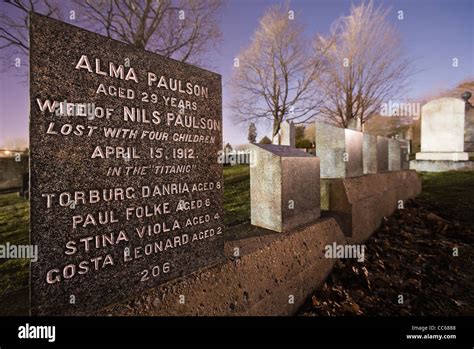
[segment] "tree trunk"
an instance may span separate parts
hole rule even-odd
[[[274,138],[277,135],[280,129],[280,122],[276,117],[273,122],[273,126],[272,143]],[[280,141],[277,143],[280,144]]]

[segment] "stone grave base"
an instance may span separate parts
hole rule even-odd
[[[458,161],[466,161],[470,158],[467,152],[419,152],[414,156],[416,156],[416,160],[437,160]]]
[[[141,295],[127,301],[110,306],[95,315],[127,316],[132,315],[163,316],[192,316],[196,315],[213,316],[247,315],[251,316],[292,315],[303,305],[307,298],[327,277],[337,259],[325,258],[325,246],[333,243],[344,244],[345,238],[334,218],[324,218],[285,234],[277,233],[247,225],[242,226],[241,230],[245,233],[258,236],[226,242],[225,250],[228,257],[226,262],[213,266],[147,291]],[[237,252],[241,257],[234,257]]]
[[[226,232],[230,240],[225,243],[226,261],[206,268],[144,292],[127,300],[110,306],[92,315],[136,316],[289,316],[294,314],[305,302],[312,292],[322,284],[331,271],[337,259],[325,258],[325,247],[334,243],[338,245],[351,244],[365,241],[381,222],[383,216],[387,216],[394,212],[398,199],[404,200],[416,196],[421,190],[421,182],[416,172],[407,170],[344,179],[322,180],[321,184],[328,190],[331,207],[344,215],[322,218],[286,233],[278,233],[246,224],[235,227]],[[352,227],[352,235],[346,236],[342,230]]]
[[[410,160],[410,169],[415,170],[419,172],[436,172],[459,171],[474,171],[474,161],[460,161],[438,160]]]
[[[406,170],[372,174],[357,177],[341,179],[321,179],[321,210],[329,211],[329,215],[336,219],[344,233],[350,243],[362,243],[379,227],[384,216],[390,216],[398,206],[400,200],[405,201],[418,195],[421,191],[421,180],[416,171]]]

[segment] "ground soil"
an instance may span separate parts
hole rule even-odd
[[[298,315],[315,316],[359,315],[437,315],[441,316],[464,315],[474,315],[474,231],[470,222],[458,220],[460,216],[450,207],[444,207],[430,200],[422,198],[410,201],[393,215],[385,219],[380,227],[366,243],[365,260],[359,263],[356,259],[347,259],[338,261],[333,271],[322,287],[317,290],[300,311]]]

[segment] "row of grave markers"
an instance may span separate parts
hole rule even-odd
[[[339,178],[354,177],[366,174],[371,174],[408,169],[409,165],[410,141],[408,140],[389,138],[369,134],[349,129],[345,129],[318,122],[316,122],[316,156],[320,158],[321,164],[321,178]]]
[[[355,177],[364,175],[409,169],[410,140],[392,139],[334,126],[316,121],[315,129],[316,157],[294,147],[294,123],[283,123],[279,140],[280,145],[251,144],[253,159],[250,170],[251,214],[251,224],[279,232],[288,231],[296,227],[313,221],[320,217],[321,206],[320,180]]]

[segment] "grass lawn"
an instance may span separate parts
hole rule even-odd
[[[18,245],[24,245],[29,244],[29,205],[28,200],[23,199],[18,197],[17,193],[10,193],[12,194],[0,195],[0,245],[7,243]],[[5,260],[0,260],[0,293],[7,292],[20,288],[28,287],[28,260],[18,259],[9,259]]]
[[[224,209],[225,213],[224,220],[226,226],[231,226],[250,221],[250,174],[248,165],[236,165],[232,166],[224,167]]]
[[[460,221],[464,224],[470,224],[474,227],[474,172],[469,172],[464,172],[422,173],[423,185],[423,189],[419,199],[424,200],[437,207],[444,213]]]

